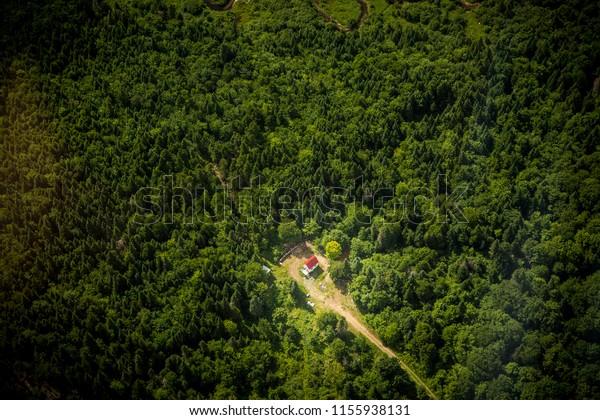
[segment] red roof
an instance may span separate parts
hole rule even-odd
[[[316,256],[312,255],[309,259],[306,260],[304,264],[306,265],[308,269],[312,269],[318,264],[318,260]]]

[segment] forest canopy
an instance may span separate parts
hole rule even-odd
[[[383,399],[428,398],[399,365],[352,331],[340,315],[305,306],[305,292],[288,276],[265,270],[301,240],[311,240],[322,250],[336,242],[330,274],[351,297],[375,334],[413,367],[440,399],[600,399],[600,4],[581,0],[386,1],[258,0],[234,2],[185,0],[52,0],[0,3],[0,53],[0,395],[4,398],[158,398]],[[249,207],[262,216],[245,219]]]

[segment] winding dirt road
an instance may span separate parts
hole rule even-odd
[[[216,4],[209,0],[203,0],[204,4],[208,6],[211,10],[222,11],[226,11],[231,9],[237,0],[232,0],[228,1],[225,5],[220,5]]]
[[[437,397],[418,374],[413,370],[390,349],[383,344],[377,337],[360,319],[355,305],[350,296],[342,294],[340,290],[336,288],[328,273],[329,263],[327,259],[317,251],[310,242],[305,242],[304,246],[298,246],[283,263],[291,277],[306,289],[310,295],[309,300],[344,317],[351,328],[362,335],[388,356],[397,359],[400,365],[415,383],[424,389],[430,398],[437,399]],[[320,266],[325,275],[316,280],[304,278],[299,272],[305,260],[312,255],[316,255]]]
[[[326,21],[334,23],[338,30],[344,32],[348,32],[358,30],[363,24],[368,15],[369,10],[367,0],[357,0],[360,6],[361,11],[360,16],[358,20],[354,25],[350,26],[345,25],[341,23],[325,12],[320,6],[316,0],[310,0],[317,11]]]

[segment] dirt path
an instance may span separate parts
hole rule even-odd
[[[317,251],[310,242],[306,242],[304,246],[299,246],[283,263],[291,277],[304,287],[310,295],[309,300],[344,317],[351,328],[365,337],[384,353],[390,357],[397,359],[400,365],[408,374],[415,383],[423,388],[432,399],[437,399],[436,396],[418,374],[413,370],[390,349],[383,344],[377,337],[360,319],[358,311],[350,296],[342,294],[340,290],[336,288],[328,273],[329,263],[327,259]],[[317,256],[320,266],[324,272],[324,277],[320,276],[317,280],[303,278],[299,271],[305,260],[313,254]]]
[[[357,0],[360,6],[361,10],[360,16],[358,21],[354,25],[350,26],[345,25],[341,23],[325,12],[320,6],[316,0],[311,1],[317,11],[326,21],[334,23],[338,30],[344,32],[348,32],[358,30],[363,24],[368,15],[368,0]]]
[[[210,166],[213,172],[218,179],[224,189],[228,189],[228,187],[227,183],[224,179],[224,178],[217,165],[213,163],[211,163]]]
[[[220,6],[220,5],[215,4],[209,0],[203,0],[204,4],[210,8],[211,10],[220,11],[226,11],[231,9],[237,0],[233,0],[227,1],[229,2],[224,5]]]
[[[474,10],[478,7],[480,3],[478,2],[476,2],[472,3],[465,0],[459,0],[459,2],[460,6],[464,8],[466,10],[470,11]]]

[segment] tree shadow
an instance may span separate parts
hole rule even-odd
[[[296,247],[290,254],[290,256],[293,256],[302,259],[308,259],[311,255],[312,257],[313,253],[307,245],[306,242],[304,242]]]
[[[348,294],[348,286],[350,282],[350,279],[338,279],[333,281],[335,286],[341,293],[345,295]]]
[[[320,275],[324,274],[324,271],[319,265],[315,270],[310,273],[309,277],[314,280],[316,280]]]

